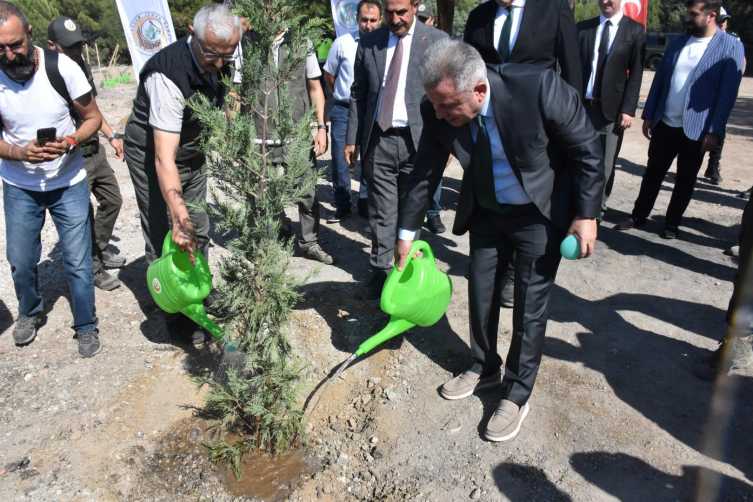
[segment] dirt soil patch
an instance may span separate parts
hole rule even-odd
[[[470,364],[467,283],[468,237],[426,234],[442,269],[452,276],[455,294],[445,318],[432,328],[417,328],[381,346],[351,366],[311,416],[307,449],[274,460],[259,454],[249,459],[241,484],[207,460],[203,442],[213,436],[211,425],[196,412],[204,396],[191,377],[210,375],[217,363],[218,346],[190,350],[170,344],[159,313],[149,297],[138,212],[127,168],[105,144],[125,199],[112,244],[129,262],[117,273],[124,286],[112,292],[95,293],[104,351],[90,360],[78,358],[57,233],[49,218],[42,233],[43,257],[39,270],[47,320],[29,347],[15,348],[10,334],[18,309],[3,240],[0,245],[0,500],[323,500],[655,501],[718,500],[741,501],[753,498],[753,460],[749,453],[753,431],[753,371],[745,370],[715,384],[693,378],[691,366],[725,334],[724,315],[737,262],[722,253],[736,242],[744,201],[735,196],[753,184],[749,152],[753,144],[753,79],[745,78],[729,127],[722,165],[723,184],[716,187],[700,179],[677,241],[664,241],[659,236],[675,175],[668,175],[648,225],[623,234],[612,227],[632,210],[646,162],[647,145],[638,120],[625,136],[609,213],[599,232],[595,256],[582,262],[563,262],[553,296],[544,356],[528,417],[515,441],[502,445],[483,441],[483,431],[500,398],[494,390],[460,401],[444,401],[436,390]],[[376,303],[363,300],[360,282],[367,278],[370,237],[363,231],[367,221],[355,216],[333,226],[323,222],[334,209],[331,185],[322,178],[319,187],[322,210],[321,244],[338,262],[322,268],[306,287],[289,333],[296,352],[308,365],[309,399],[360,343],[383,328],[388,319]],[[102,90],[97,100],[107,120],[121,131],[137,86],[133,82]],[[453,162],[445,174],[442,218],[451,228],[461,177],[460,166]],[[510,341],[511,311],[502,310],[498,350],[504,356]],[[292,269],[302,277],[317,265],[296,255]],[[723,397],[730,403],[721,414],[710,414],[711,401]],[[223,239],[213,232],[212,262],[223,252]],[[653,74],[647,71],[641,99],[645,100]]]

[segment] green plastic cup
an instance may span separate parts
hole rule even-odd
[[[128,75],[124,75],[123,78],[123,83],[129,83],[130,79],[130,76]]]

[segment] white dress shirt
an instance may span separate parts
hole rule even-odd
[[[411,45],[416,23],[421,22],[414,18],[414,22],[408,32],[403,36],[402,45],[403,53],[396,96],[394,101],[392,127],[408,127],[409,123],[407,109],[405,101],[405,93]],[[378,122],[379,114],[381,107],[381,102],[384,90],[389,73],[390,66],[399,37],[390,32],[387,49],[385,68],[380,96],[375,117],[375,122]],[[418,82],[414,85],[420,85]]]
[[[511,53],[517,39],[526,1],[527,0],[516,0],[511,4],[514,8],[513,23],[510,36],[509,49]],[[499,46],[499,42],[503,25],[509,14],[509,10],[506,8],[498,5],[494,26],[494,30],[493,34],[494,38],[494,47],[496,50]]]
[[[597,65],[599,54],[599,46],[601,42],[604,27],[607,20],[611,22],[609,30],[607,45],[607,54],[609,54],[619,27],[620,22],[623,17],[622,11],[618,11],[613,17],[608,19],[602,14],[600,17],[600,23],[597,29],[594,46],[594,51],[592,57],[590,78],[589,79],[585,96],[586,99],[594,99],[593,94],[595,82]]]
[[[336,38],[331,48],[324,66],[324,71],[335,77],[334,89],[333,96],[335,100],[348,102],[350,98],[350,90],[354,77],[353,69],[358,45],[360,38],[360,34],[358,30],[352,33],[348,33]]]
[[[491,103],[491,88],[487,80],[487,94],[480,113],[483,116],[489,137],[492,151],[494,184],[497,200],[500,204],[507,204],[518,205],[527,204],[532,202],[519,182],[506,156],[498,128],[494,116],[494,112]],[[400,229],[398,238],[402,240],[413,240],[415,236],[415,230]],[[479,129],[474,120],[469,123],[474,144],[477,138]]]
[[[703,38],[691,36],[680,53],[672,76],[670,88],[664,112],[661,120],[671,127],[682,127],[685,108],[692,75],[706,50],[714,35]]]

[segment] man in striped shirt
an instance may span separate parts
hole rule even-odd
[[[643,112],[643,133],[650,141],[647,164],[639,194],[630,217],[619,223],[616,228],[620,230],[628,230],[645,224],[660,191],[663,179],[677,157],[677,177],[661,235],[664,239],[677,239],[681,219],[692,198],[695,184],[705,153],[713,150],[724,133],[726,125],[737,96],[743,69],[743,48],[741,43],[718,28],[717,22],[721,6],[719,0],[687,0],[686,5],[686,35],[675,37],[664,54],[656,73]]]

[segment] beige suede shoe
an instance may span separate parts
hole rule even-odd
[[[499,371],[487,377],[481,378],[480,373],[475,372],[481,365],[474,365],[474,367],[462,373],[443,385],[440,392],[445,399],[452,400],[458,400],[468,397],[473,394],[475,390],[496,386],[501,384],[501,372]]]
[[[529,408],[527,403],[521,408],[517,405],[509,400],[503,399],[498,408],[487,425],[485,433],[485,438],[490,441],[501,442],[512,440],[518,433],[523,421],[528,414]]]

